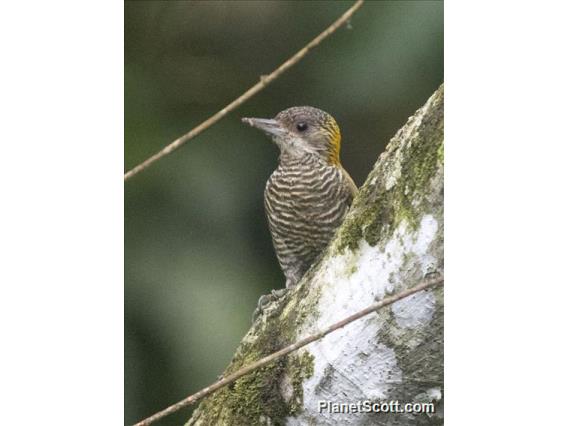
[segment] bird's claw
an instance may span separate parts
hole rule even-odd
[[[257,306],[253,314],[252,318],[253,322],[263,313],[268,305],[281,299],[287,292],[287,288],[283,288],[276,290],[271,290],[271,293],[266,295],[262,295],[257,302]]]
[[[273,296],[274,300],[279,299],[284,296],[287,292],[287,288],[280,288],[282,289],[274,290],[276,289],[271,290],[271,295]]]

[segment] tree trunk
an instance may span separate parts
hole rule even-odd
[[[385,296],[416,285],[428,274],[443,273],[443,86],[441,86],[394,137],[379,158],[336,236],[320,260],[293,290],[277,303],[270,304],[262,316],[258,318],[242,341],[225,373],[230,373],[362,309]],[[367,316],[280,360],[238,380],[202,401],[187,425],[430,425],[443,423],[443,289],[439,288],[420,292]],[[433,403],[435,413],[342,412],[321,406],[326,402],[364,404],[387,402],[394,408],[398,400],[400,410],[405,403]]]

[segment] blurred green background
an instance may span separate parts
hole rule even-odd
[[[428,1],[398,2],[367,2],[353,18],[349,28],[341,28],[283,76],[236,111],[174,153],[125,183],[125,422],[131,424],[179,400],[215,380],[229,362],[237,344],[248,329],[259,296],[285,284],[274,255],[264,215],[262,202],[264,184],[277,163],[278,150],[264,135],[240,123],[242,116],[271,117],[281,110],[294,105],[312,105],[328,111],[337,119],[343,133],[342,163],[360,186],[387,142],[415,110],[423,104],[443,80],[443,2]],[[125,170],[132,167],[219,110],[315,37],[353,3],[337,1],[126,1],[125,6]],[[186,421],[192,411],[185,410],[162,421],[161,425],[178,425]]]

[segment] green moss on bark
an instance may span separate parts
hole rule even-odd
[[[237,425],[284,425],[286,417],[295,415],[303,406],[303,381],[313,375],[313,357],[305,351],[302,355],[292,354],[253,372],[205,399],[199,406],[199,411],[206,414],[207,420],[201,423],[200,415],[194,415],[186,425],[200,424]],[[272,309],[263,320],[258,321],[242,342],[224,375],[228,375],[294,342],[296,338],[296,328],[311,309],[311,305],[302,295],[308,291],[303,286],[299,286],[292,292],[301,294],[292,296],[297,300],[305,300],[304,306],[286,310],[291,297],[291,293],[278,303],[272,305]],[[283,383],[290,384],[289,395],[283,395]]]
[[[344,224],[340,229],[334,245],[334,253],[341,253],[347,247],[354,250],[361,239],[365,239],[370,245],[375,245],[380,241],[387,241],[399,224],[404,220],[412,227],[416,227],[424,213],[431,210],[431,205],[422,196],[427,190],[434,176],[443,165],[443,87],[432,96],[427,105],[415,114],[390,142],[386,152],[382,154],[355,201],[353,207]]]
[[[296,414],[303,409],[303,382],[314,374],[314,357],[308,352],[304,352],[299,356],[293,356],[289,358],[287,375],[288,373],[292,385],[293,393],[288,406],[290,415]]]
[[[238,380],[233,384],[221,390],[203,402],[199,409],[207,414],[207,424],[226,425],[249,425],[253,426],[266,424],[277,425],[284,425],[286,418],[299,412],[303,406],[303,381],[313,375],[313,357],[306,352],[300,356],[292,355],[260,369]],[[283,381],[290,383],[291,387],[289,396],[285,400],[281,389]],[[194,423],[190,420],[189,425]]]

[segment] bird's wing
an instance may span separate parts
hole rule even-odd
[[[354,181],[346,170],[342,167],[341,166],[341,170],[345,178],[346,186],[353,199],[356,195],[358,191],[358,189]]]

